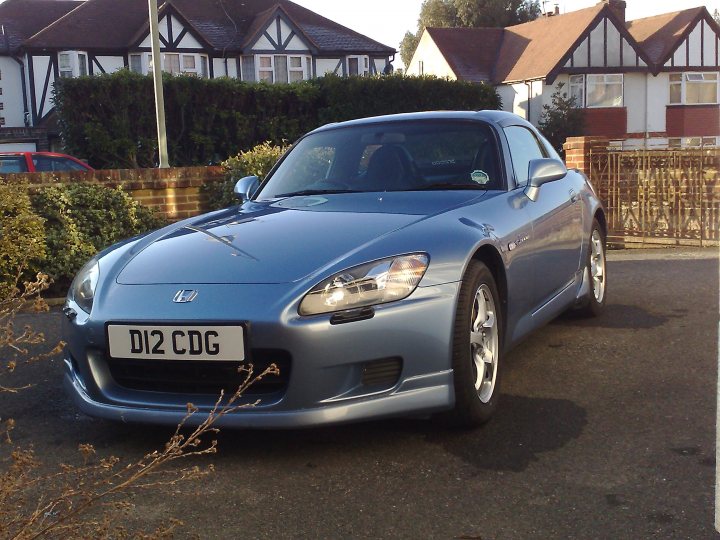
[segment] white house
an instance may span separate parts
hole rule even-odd
[[[377,74],[389,70],[396,51],[287,0],[158,0],[163,70],[175,74],[186,74],[202,77],[230,77],[248,81],[284,83],[309,79],[331,73],[345,76]],[[125,68],[145,74],[151,69],[150,43],[147,0],[98,0],[76,1],[54,0],[7,0],[0,5],[0,31],[5,35],[5,48],[0,41],[0,141],[27,139],[29,145],[47,146],[43,133],[55,134],[52,97],[54,82],[59,78],[109,73]]]
[[[433,74],[445,77],[493,84],[502,98],[504,109],[517,113],[537,125],[543,110],[560,83],[584,111],[586,120],[586,135],[599,135],[622,141],[624,146],[668,145],[673,147],[720,143],[720,57],[720,28],[704,6],[631,21],[625,21],[625,1],[603,0],[594,6],[562,15],[555,13],[524,24],[503,28],[426,28],[407,71],[411,74]]]

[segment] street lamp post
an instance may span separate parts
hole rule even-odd
[[[168,168],[169,164],[167,146],[167,139],[165,122],[164,99],[162,80],[162,71],[159,34],[158,25],[158,15],[157,0],[148,0],[151,40],[154,89],[158,140],[159,162],[159,168]]]

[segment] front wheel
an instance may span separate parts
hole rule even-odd
[[[500,364],[502,344],[502,327],[501,304],[494,278],[487,266],[479,261],[471,261],[460,289],[454,327],[452,362],[454,373],[455,407],[450,414],[449,422],[462,427],[476,427],[488,421],[497,407],[500,379]]]
[[[606,240],[601,228],[597,220],[593,220],[593,228],[589,239],[588,254],[586,262],[585,271],[586,279],[589,279],[590,290],[587,296],[584,304],[578,311],[580,315],[590,317],[598,317],[606,304],[607,285],[606,244]]]

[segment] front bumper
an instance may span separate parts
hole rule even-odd
[[[454,405],[451,360],[452,329],[458,283],[419,288],[406,300],[377,307],[374,318],[337,325],[330,324],[330,315],[299,317],[288,310],[224,313],[222,320],[250,321],[251,347],[262,349],[282,348],[292,355],[292,366],[286,388],[281,393],[264,396],[249,396],[244,403],[260,400],[257,405],[222,416],[215,425],[242,428],[294,428],[416,414],[424,415],[449,409]],[[137,286],[126,286],[123,295],[128,308],[116,303],[112,309],[99,309],[90,320],[64,320],[64,337],[67,343],[65,386],[79,408],[89,415],[118,421],[176,425],[185,418],[188,401],[200,408],[185,424],[196,425],[204,420],[219,396],[135,390],[121,387],[113,379],[106,365],[103,333],[105,321],[134,320],[143,294]],[[402,358],[402,370],[396,383],[384,388],[366,387],[361,383],[363,366],[379,358]],[[143,311],[146,321],[172,321],[171,306],[164,308],[149,307]],[[191,319],[212,322],[214,310],[203,311],[200,305]],[[235,288],[238,297],[247,299],[252,292]],[[205,286],[203,295],[211,301],[214,292]],[[272,294],[255,286],[252,294]],[[222,298],[223,291],[217,286],[217,299]]]

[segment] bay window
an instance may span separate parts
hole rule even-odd
[[[269,83],[291,83],[309,79],[311,76],[312,68],[311,57],[296,55],[257,55],[255,63],[257,67],[257,80]],[[249,80],[245,74],[245,80]]]
[[[670,95],[669,104],[718,104],[718,86],[719,78],[717,72],[697,73],[686,72],[688,73],[672,73],[669,75]]]

